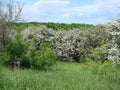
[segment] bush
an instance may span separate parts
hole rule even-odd
[[[103,44],[105,44],[109,42],[110,38],[110,34],[106,31],[104,26],[100,25],[95,26],[97,27],[91,28],[87,31],[86,30],[85,35],[87,38],[87,42],[88,42],[90,47],[95,48]]]
[[[8,46],[7,47],[7,51],[10,55],[10,61],[20,61],[22,56],[22,54],[23,56],[25,52],[24,45],[20,43],[16,43],[12,44]]]
[[[63,60],[68,61],[78,61],[79,63],[79,60],[84,59],[86,55],[87,56],[90,52],[90,49],[93,48],[95,48],[103,44],[105,44],[109,41],[109,37],[110,37],[105,30],[105,27],[99,25],[97,26],[96,27],[84,30],[77,30],[67,31],[63,31],[57,32],[54,34],[53,45],[55,47],[55,51],[58,56]]]
[[[77,29],[79,30],[74,29],[69,31],[62,30],[64,31],[53,31],[50,29],[44,26],[43,26],[36,27],[32,27],[28,28],[23,31],[23,38],[27,43],[31,43],[29,49],[32,49],[37,47],[34,45],[32,45],[32,42],[36,43],[36,45],[40,45],[42,43],[47,42],[51,43],[55,50],[56,55],[64,61],[75,61],[79,62],[80,59],[85,57],[90,51],[91,48],[96,48],[96,47],[106,43],[107,41],[108,43],[109,35],[105,30],[105,28],[101,26],[96,26],[95,28],[85,29],[87,30],[81,29]]]
[[[84,35],[82,31],[77,30],[73,30],[71,31],[64,31],[58,32],[55,34],[53,43],[52,43],[55,49],[55,52],[57,55],[58,56],[62,59],[60,60],[67,61],[75,61],[79,62],[80,58],[83,57],[88,53],[89,49],[87,39]]]
[[[53,49],[50,45],[46,43],[42,43],[40,46],[40,50],[36,50],[33,52],[31,52],[31,57],[32,55],[31,59],[32,57],[32,64],[33,68],[41,70],[45,69],[44,70],[51,68],[49,67],[53,65],[54,65],[57,59],[54,53]]]
[[[52,48],[50,44],[46,43],[43,43],[39,45],[35,43],[33,43],[33,47],[35,48],[28,48],[28,44],[23,43],[22,38],[20,34],[19,33],[16,37],[15,41],[12,43],[6,46],[6,50],[3,54],[2,52],[0,58],[0,63],[2,64],[6,64],[11,66],[11,63],[15,62],[14,61],[18,62],[16,61],[20,61],[20,66],[23,68],[29,68],[33,67],[33,68],[42,70],[45,69],[49,69],[50,67],[50,66],[54,65],[57,58],[56,57],[54,54],[53,48]]]
[[[106,61],[107,59],[107,49],[105,45],[101,45],[103,46],[98,47],[93,50],[92,51],[90,56],[89,57],[90,59],[96,62],[102,62],[102,63]]]
[[[7,53],[11,54],[10,55],[10,61],[20,61],[23,55],[25,55],[27,47],[22,41],[22,38],[20,34],[19,33],[16,37],[16,39],[13,43],[9,44],[6,48]]]
[[[27,50],[27,48],[28,46],[24,44],[22,40],[22,37],[19,33],[16,37],[14,42],[7,45],[4,52],[2,54],[1,52],[0,59],[1,62],[0,63],[5,65],[10,66],[14,68],[12,64],[14,63],[12,62],[16,62],[19,61],[21,65],[20,66],[28,67],[28,60],[26,56],[25,57]]]
[[[119,19],[115,21],[107,24],[106,27],[107,32],[110,33],[111,37],[110,44],[111,44],[109,49],[108,50],[108,60],[114,63],[114,62],[118,62],[116,61],[120,62],[120,19]]]

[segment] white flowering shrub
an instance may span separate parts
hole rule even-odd
[[[29,49],[35,49],[36,47],[37,46],[44,42],[51,42],[51,39],[52,41],[54,34],[53,36],[52,29],[49,29],[45,26],[41,26],[39,27],[29,27],[22,32],[23,34],[23,39],[27,44],[28,42],[30,46]]]
[[[109,23],[105,25],[106,29],[110,32],[118,35],[119,33],[116,32],[120,32],[120,19],[117,19],[116,21]]]
[[[37,27],[30,27],[23,31],[23,38],[25,42],[30,43],[29,49],[31,50],[32,49],[37,50],[40,44],[46,42],[48,42],[53,46],[55,54],[59,57],[60,57],[61,60],[66,61],[75,61],[79,62],[80,58],[84,58],[90,51],[90,49],[94,47],[94,48],[101,45],[102,44],[106,43],[108,39],[108,34],[106,34],[106,32],[102,26],[102,28],[98,27],[86,30],[73,30],[67,31],[63,30],[59,31],[53,31],[53,30],[48,28],[44,26],[41,26]]]
[[[96,26],[95,28],[91,28],[87,30],[78,30],[64,31],[60,31],[55,34],[54,43],[55,50],[57,55],[61,57],[63,61],[64,60],[73,61],[78,61],[82,58],[84,58],[87,54],[91,53],[90,50],[91,48],[95,48],[99,46],[108,42],[110,36],[109,35],[105,30],[106,29],[102,26]]]
[[[91,28],[86,32],[85,33],[85,34],[88,39],[88,43],[89,43],[91,47],[95,48],[102,45],[102,44],[106,44],[109,40],[110,38],[110,34],[106,32],[108,31],[105,30],[105,27],[101,25],[97,25],[97,26],[91,29]]]
[[[53,38],[53,35],[51,29],[49,29],[44,26],[39,26],[41,27],[30,27],[25,30],[22,32],[23,36],[23,41],[24,39],[25,43],[29,44],[28,50],[27,53],[26,57],[27,56],[29,60],[28,59],[28,63],[30,63],[31,67],[36,69],[43,70],[51,68],[49,67],[53,65],[54,65],[57,57],[54,55],[54,51],[50,44]]]
[[[108,60],[113,61],[111,62],[116,62],[116,61],[120,62],[120,19],[119,19],[114,22],[109,23],[106,25],[106,29],[107,31],[112,37],[109,43],[110,43],[110,46],[108,50]]]
[[[84,35],[83,32],[82,32],[78,30],[74,30],[70,31],[60,31],[54,34],[53,46],[54,46],[56,54],[60,57],[63,59],[61,60],[68,61],[75,61],[79,62],[80,57],[84,57],[87,52],[89,51],[89,48],[87,47],[88,45],[87,39]]]
[[[26,39],[29,43],[32,39],[34,39],[38,42],[41,43],[42,42],[46,42],[44,41],[48,42],[51,41],[51,40],[53,36],[52,29],[48,29],[47,27],[42,25],[42,26],[35,28],[37,27],[29,27],[23,31],[23,38],[26,42]]]

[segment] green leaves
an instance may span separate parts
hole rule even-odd
[[[21,39],[22,37],[18,34],[16,37],[16,38],[15,42],[12,43],[8,45],[6,49],[7,53],[11,54],[10,55],[10,57],[11,61],[20,60],[21,60],[22,55],[24,55],[27,49],[27,46],[23,43]]]
[[[35,53],[33,59],[32,57],[33,63],[32,61],[33,68],[40,69],[38,70],[49,69],[50,67],[50,66],[54,65],[57,59],[57,58],[54,54],[54,52],[50,45],[46,43],[42,43],[40,46],[40,50],[37,50],[31,53]]]
[[[107,49],[105,45],[102,45],[102,46],[95,48],[91,53],[90,57],[88,57],[92,59],[91,60],[98,62],[102,62],[102,63],[107,60]]]

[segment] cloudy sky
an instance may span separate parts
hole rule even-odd
[[[80,23],[97,24],[104,24],[104,23],[112,21],[118,18],[120,18],[120,0],[16,0],[22,3],[24,3],[23,13],[23,17],[28,21],[48,22],[52,22],[67,23]]]

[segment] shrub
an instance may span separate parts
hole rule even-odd
[[[42,43],[39,45],[33,42],[33,48],[28,48],[28,44],[30,47],[30,44],[24,43],[23,43],[21,34],[18,34],[16,37],[14,42],[6,46],[6,51],[3,53],[1,53],[0,60],[1,63],[4,63],[10,65],[15,61],[20,61],[20,66],[23,68],[29,68],[33,67],[33,68],[42,70],[45,69],[49,69],[50,67],[50,66],[54,65],[56,60],[56,56],[54,54],[53,48],[49,45],[51,44],[43,43]],[[36,39],[34,39],[32,40],[36,42]]]
[[[4,62],[8,65],[13,66],[12,63],[15,62],[19,61],[21,65],[19,66],[23,65],[23,66],[27,66],[27,64],[25,65],[25,59],[28,60],[25,58],[28,58],[24,55],[26,55],[27,49],[27,45],[26,45],[22,42],[22,38],[21,34],[19,34],[15,37],[15,41],[14,42],[7,45],[6,48],[5,52],[3,53],[2,54],[2,58],[3,62]]]
[[[56,55],[62,59],[60,60],[67,61],[75,61],[79,62],[80,59],[83,58],[89,53],[91,48],[97,48],[95,47],[102,45],[100,44],[104,44],[108,41],[109,35],[105,30],[104,27],[100,26],[96,26],[96,28],[92,28],[85,30],[77,29],[79,30],[73,29],[75,30],[65,31],[53,31],[50,29],[44,26],[40,26],[38,27],[32,27],[28,28],[23,31],[23,38],[27,43],[31,43],[29,49],[37,48],[37,45],[40,45],[42,43],[47,42],[51,43],[55,50]],[[32,42],[37,43],[33,45],[32,46]]]
[[[7,51],[10,55],[10,59],[14,61],[15,60],[20,60],[21,56],[22,54],[23,56],[24,49],[23,45],[20,43],[13,43],[7,46]]]
[[[23,55],[25,54],[27,47],[25,44],[24,45],[21,39],[21,36],[19,34],[16,36],[16,40],[12,43],[7,46],[6,50],[10,55],[10,57],[11,61],[18,60],[20,60]]]
[[[120,39],[119,41],[120,37],[120,19],[119,19],[115,21],[107,24],[106,27],[107,32],[112,36],[110,42],[109,43],[111,44],[109,49],[108,50],[108,60],[112,61],[113,63],[117,61],[120,62]]]
[[[87,41],[89,44],[89,46],[95,48],[103,44],[104,44],[108,43],[111,37],[109,33],[105,30],[105,27],[101,25],[97,25],[96,27],[92,28],[91,28],[87,31],[85,32],[85,36],[86,36],[88,41]]]
[[[92,50],[91,54],[89,58],[94,61],[97,62],[102,62],[102,63],[106,61],[107,59],[107,49],[105,45],[101,45],[103,46],[98,47],[93,50]]]
[[[31,56],[32,60],[32,64],[33,68],[41,70],[45,69],[43,70],[51,68],[49,67],[53,65],[54,65],[57,59],[54,53],[53,49],[50,45],[46,43],[42,43],[40,46],[40,49],[39,50],[35,50],[34,53],[32,50],[31,54],[32,58]]]
[[[105,44],[109,41],[110,35],[105,31],[105,27],[99,25],[97,26],[96,27],[84,30],[77,30],[65,31],[61,31],[57,32],[54,34],[53,45],[55,47],[55,51],[58,56],[61,57],[62,60],[69,61],[78,61],[85,58],[85,56],[89,54],[91,48],[95,48],[103,44]]]
[[[43,42],[51,42],[51,40],[52,40],[54,35],[52,31],[52,29],[46,28],[48,27],[41,25],[43,26],[35,27],[29,27],[27,28],[22,32],[23,36],[23,40],[27,42],[28,43],[29,43],[34,39],[35,40],[37,44],[39,44]]]
[[[55,52],[57,55],[58,56],[64,61],[75,61],[79,62],[80,58],[85,56],[88,51],[89,51],[87,39],[84,35],[82,31],[77,30],[74,30],[70,31],[65,31],[57,32],[54,37],[53,41],[52,45],[53,44],[55,51]]]

